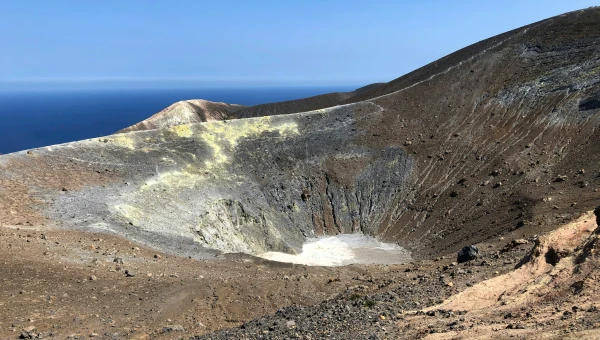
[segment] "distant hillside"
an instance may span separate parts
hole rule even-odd
[[[166,128],[184,124],[210,121],[277,115],[310,111],[335,106],[355,96],[373,90],[387,83],[373,83],[357,89],[351,92],[335,92],[306,98],[287,101],[263,104],[247,107],[242,105],[213,102],[205,100],[188,100],[175,103],[145,120],[123,129],[116,133]]]
[[[214,102],[203,100],[188,100],[175,103],[166,108],[145,120],[117,132],[119,133],[164,128],[185,124],[203,122],[215,120],[223,120],[233,118],[232,113],[244,107],[245,106],[234,104],[229,104],[218,102]]]
[[[373,90],[385,84],[386,83],[374,83],[360,88],[350,92],[338,92],[325,94],[301,99],[279,102],[258,105],[247,107],[235,112],[236,118],[245,118],[295,113],[305,112],[330,107],[338,105],[344,101],[348,100],[359,94]]]

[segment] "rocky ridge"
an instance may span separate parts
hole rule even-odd
[[[124,133],[134,131],[168,128],[173,126],[217,120],[225,120],[234,118],[234,112],[245,106],[234,104],[229,104],[198,99],[196,100],[186,100],[175,103],[157,113],[145,120],[117,132]]]

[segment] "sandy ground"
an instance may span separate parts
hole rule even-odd
[[[275,263],[261,259],[235,255],[213,261],[202,261],[167,255],[112,235],[16,226],[0,228],[0,283],[0,338],[17,339],[25,330],[45,336],[83,338],[91,335],[110,338],[172,338],[174,334],[201,334],[226,327],[236,326],[246,321],[275,311],[281,307],[294,304],[307,305],[320,302],[358,284],[375,285],[383,273],[371,273],[368,266],[350,266],[338,268],[327,268]]]
[[[504,240],[504,245],[500,247],[490,244],[480,244],[481,256],[476,260],[458,264],[450,257],[443,257],[430,261],[417,261],[406,266],[402,275],[391,276],[385,288],[366,292],[354,287],[323,303],[303,308],[289,307],[236,328],[222,331],[195,339],[367,339],[507,339],[511,338],[544,339],[600,339],[600,301],[597,269],[600,263],[597,253],[600,233],[596,228],[595,216],[589,212],[547,234],[527,239]]]

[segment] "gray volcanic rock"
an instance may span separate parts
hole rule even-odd
[[[472,245],[471,245],[463,247],[458,253],[457,256],[457,262],[460,263],[468,262],[477,258],[479,254],[479,250],[476,246]]]
[[[186,100],[177,102],[159,112],[145,120],[117,132],[120,133],[135,131],[155,129],[166,128],[178,125],[218,120],[225,120],[234,118],[232,113],[245,107],[243,105],[220,103],[222,102],[214,102],[203,100]]]

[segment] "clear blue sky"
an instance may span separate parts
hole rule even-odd
[[[408,1],[266,0],[218,0],[212,1],[192,0],[85,0],[81,1],[41,0],[0,0],[0,88],[36,83],[52,86],[88,82],[101,85],[146,86],[232,86],[267,85],[358,85],[391,80],[467,45],[520,26],[566,12],[595,5],[598,1],[576,0],[455,0],[451,1],[415,0]]]

